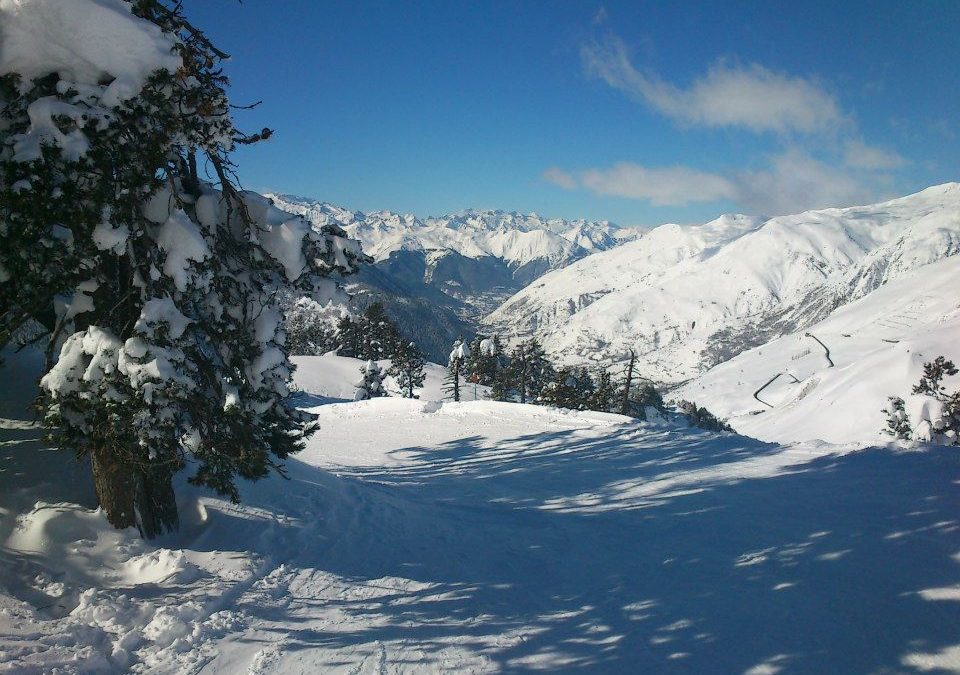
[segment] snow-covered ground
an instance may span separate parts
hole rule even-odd
[[[306,405],[323,402],[340,402],[353,401],[357,382],[360,378],[360,371],[365,362],[359,359],[340,356],[332,352],[321,356],[296,356],[291,359],[297,369],[295,380],[297,387],[307,395]],[[425,380],[423,387],[414,390],[419,399],[429,401],[440,401],[452,399],[446,385],[447,369],[440,365],[427,362],[424,367]],[[484,400],[490,388],[461,381],[461,399],[465,401]],[[384,383],[387,391],[393,396],[400,396],[400,389],[392,376],[385,376]],[[390,360],[378,361],[384,373],[390,367]],[[310,397],[322,399],[318,402]]]
[[[841,308],[817,324],[742,353],[674,391],[671,396],[694,400],[730,422],[740,433],[766,440],[784,442],[820,439],[834,443],[876,444],[890,440],[880,432],[886,425],[885,409],[889,395],[904,398],[913,429],[922,430],[924,418],[930,419],[929,397],[911,396],[911,388],[920,380],[923,364],[941,355],[960,363],[960,258],[953,256],[904,275],[863,298]],[[950,393],[960,388],[960,377],[947,377],[943,383]],[[753,395],[767,383],[757,397]]]
[[[46,452],[16,401],[3,400],[3,467],[20,467],[0,474],[0,672],[309,673],[484,672],[508,671],[793,673],[928,672],[960,671],[960,457],[954,448],[845,450],[817,443],[781,446],[606,415],[482,401],[459,403],[385,398],[316,406],[322,429],[289,465],[289,480],[274,478],[243,486],[241,506],[180,486],[184,524],[180,534],[147,544],[130,531],[111,531],[100,514],[69,502],[89,503],[89,485],[67,476],[70,458]],[[353,379],[352,365],[334,356],[299,361],[298,384],[316,396],[334,397],[338,367]]]

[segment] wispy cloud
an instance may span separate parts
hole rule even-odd
[[[669,206],[682,205],[692,202],[708,202],[734,198],[736,193],[734,184],[721,176],[681,166],[661,168],[649,168],[624,161],[608,169],[591,169],[582,173],[579,178],[580,184],[597,194],[648,200],[654,206]]]
[[[582,62],[587,72],[615,88],[641,100],[655,110],[679,122],[710,127],[743,127],[756,132],[773,132],[782,134],[796,132],[807,134],[832,130],[844,125],[844,117],[834,96],[813,79],[792,76],[772,71],[758,64],[741,66],[719,61],[686,88],[667,82],[653,72],[643,72],[634,66],[624,42],[615,36],[610,36],[584,44],[581,49]]]
[[[557,167],[552,167],[545,170],[541,175],[544,180],[555,185],[567,190],[572,190],[577,188],[577,181],[573,175]]]
[[[873,180],[868,176],[838,168],[817,159],[798,149],[791,149],[770,158],[769,166],[763,170],[738,173],[736,177],[738,192],[735,202],[747,212],[771,215],[796,213],[811,209],[850,206],[869,203],[880,197]]]
[[[859,140],[849,140],[844,147],[844,161],[847,166],[856,168],[872,170],[888,170],[898,168],[907,164],[906,160],[895,152],[868,145]]]
[[[680,206],[703,202],[728,202],[749,213],[771,215],[794,213],[816,208],[839,207],[868,203],[880,197],[882,177],[869,173],[838,168],[815,158],[799,149],[793,148],[769,157],[767,166],[759,170],[733,172],[728,175],[706,172],[684,166],[662,167],[647,167],[624,161],[607,168],[594,168],[574,173],[555,168],[544,173],[544,178],[566,189],[584,188],[598,195],[622,197],[647,201],[654,206]]]

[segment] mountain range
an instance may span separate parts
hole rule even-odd
[[[909,196],[869,206],[819,210],[772,218],[726,215],[705,224],[689,226],[670,224],[657,227],[637,240],[591,256],[540,277],[485,318],[484,328],[516,338],[537,335],[547,351],[563,362],[580,365],[624,362],[632,349],[637,354],[641,376],[669,385],[687,381],[744,351],[815,324],[839,308],[912,271],[960,252],[960,184],[950,182]]]
[[[359,212],[304,197],[281,194],[267,194],[279,208],[303,216],[318,227],[334,222],[362,244],[364,252],[373,259],[348,286],[359,308],[376,300],[384,304],[400,326],[416,326],[416,335],[409,335],[435,360],[444,359],[452,342],[460,337],[471,338],[481,320],[504,301],[543,274],[640,236],[644,228],[625,228],[606,221],[546,219],[538,215],[492,210],[467,210],[446,216],[424,218],[387,211]]]

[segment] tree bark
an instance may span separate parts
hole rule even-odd
[[[91,454],[91,464],[97,501],[105,513],[109,523],[119,529],[136,526],[136,515],[134,506],[135,492],[135,479],[130,467],[124,464],[116,455],[106,448],[97,448]]]
[[[631,348],[630,353],[630,359],[626,376],[626,380],[622,402],[621,410],[621,414],[628,415],[629,407],[629,399],[632,386],[632,381],[635,358],[635,352]]]
[[[150,539],[167,531],[176,531],[179,526],[178,510],[172,480],[172,470],[168,465],[162,464],[144,469],[127,463],[108,449],[100,448],[91,453],[91,464],[97,500],[106,515],[108,522],[118,529],[136,527],[144,538]]]
[[[168,465],[161,464],[143,469],[138,469],[136,473],[136,487],[134,500],[136,515],[136,524],[142,536],[149,539],[168,531],[176,531],[179,526],[178,510],[172,480],[172,471]]]

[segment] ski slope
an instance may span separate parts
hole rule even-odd
[[[960,259],[953,256],[903,275],[863,298],[838,309],[822,322],[744,352],[670,393],[677,398],[694,400],[730,422],[741,433],[766,440],[784,442],[818,439],[834,443],[856,443],[867,445],[888,442],[891,438],[880,433],[886,422],[885,409],[889,395],[904,398],[913,429],[921,428],[929,398],[911,395],[911,388],[921,379],[923,364],[941,355],[960,363]],[[949,393],[960,389],[960,376],[943,381]],[[753,396],[767,382],[757,398]]]
[[[781,446],[616,416],[483,401],[460,403],[385,398],[315,406],[322,427],[304,452],[287,464],[290,477],[243,485],[240,506],[181,486],[184,526],[180,534],[147,544],[130,531],[111,531],[100,514],[73,503],[35,502],[46,494],[65,501],[82,497],[79,485],[39,488],[36,466],[0,489],[3,571],[0,575],[0,672],[300,673],[673,672],[761,673],[960,672],[960,532],[958,524],[960,461],[955,449],[848,451],[818,443]],[[323,358],[299,364],[298,381],[305,391],[335,373]],[[16,456],[28,433],[6,405],[3,452]]]

